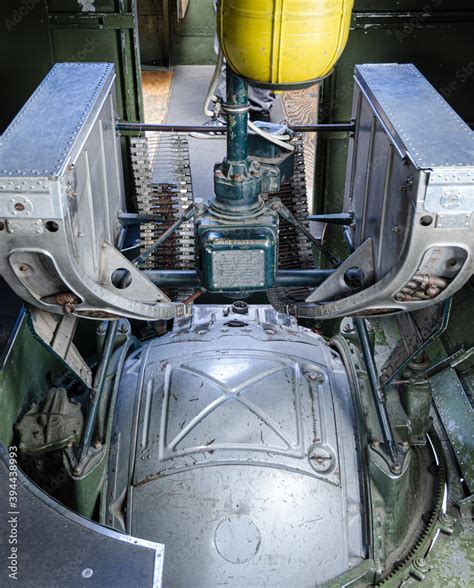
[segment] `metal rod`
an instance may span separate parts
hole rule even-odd
[[[320,285],[323,281],[333,274],[335,270],[323,270],[319,269],[311,270],[301,270],[281,270],[277,271],[275,282],[275,287],[289,287],[312,286]]]
[[[352,213],[338,213],[334,214],[326,214],[308,215],[307,220],[311,222],[318,222],[331,224],[338,225],[350,225],[354,222],[354,218]]]
[[[162,243],[166,240],[185,222],[189,220],[194,216],[196,212],[196,208],[197,204],[193,202],[183,213],[181,217],[166,230],[162,234],[155,243],[154,243],[133,260],[134,265],[138,266],[142,263],[153,253],[159,248]]]
[[[278,212],[279,215],[298,230],[303,233],[308,240],[327,258],[334,267],[341,265],[341,260],[331,253],[306,227],[295,218],[291,212],[278,198],[274,198],[270,203],[271,207]]]
[[[141,273],[155,284],[161,287],[174,288],[174,287],[181,288],[198,288],[202,285],[198,273],[193,270],[162,270],[158,269],[156,270],[145,270]]]
[[[293,125],[289,128],[295,132],[303,132],[301,133],[310,132],[326,132],[330,133],[337,132],[346,133],[355,132],[356,127],[355,123],[351,122],[345,122],[343,123],[322,124],[306,125]]]
[[[146,270],[142,273],[154,283],[161,287],[172,287],[199,288],[201,284],[199,276],[197,272],[192,270]],[[320,284],[327,278],[334,273],[334,270],[297,270],[279,270],[276,274],[275,287],[284,287],[315,286]]]
[[[203,294],[205,293],[205,290],[201,289],[198,289],[191,295],[183,301],[183,304],[187,305],[192,303]]]
[[[227,161],[235,163],[242,163],[247,161],[248,155],[248,83],[233,72],[230,67],[227,67],[226,80],[227,89],[226,102],[222,107],[226,115],[229,131],[227,134]]]
[[[107,374],[107,370],[109,365],[113,350],[119,321],[109,321],[101,352],[101,356],[99,362],[94,379],[93,387],[90,396],[85,426],[80,445],[78,459],[78,464],[80,470],[81,465],[86,457],[91,443],[97,417],[98,410]]]
[[[392,461],[393,468],[400,467],[393,434],[388,416],[383,389],[380,383],[374,358],[372,352],[369,335],[365,319],[356,316],[353,320],[361,345],[363,355],[367,369],[368,376],[379,421],[385,446],[387,453]]]
[[[163,215],[157,214],[147,214],[125,213],[119,213],[118,218],[119,222],[124,226],[130,225],[145,224],[153,222],[158,223],[163,222]]]
[[[120,122],[116,124],[116,130],[120,132],[158,132],[181,133],[193,133],[197,132],[205,134],[213,134],[220,133],[225,134],[227,129],[226,125],[217,128],[203,125],[184,125],[162,124],[138,123]],[[345,123],[324,124],[304,125],[293,125],[289,128],[295,132],[308,133],[306,132],[330,133],[337,132],[346,133],[355,131],[355,124],[350,122]]]
[[[355,247],[353,239],[351,230],[349,226],[343,226],[343,236],[345,240],[349,250],[352,254],[355,250]]]

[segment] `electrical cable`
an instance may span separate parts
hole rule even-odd
[[[216,113],[215,111],[209,109],[209,104],[216,101],[217,98],[215,93],[219,83],[219,81],[224,63],[224,56],[221,48],[219,48],[216,65],[203,105],[203,111],[205,115],[210,118],[215,117]],[[261,129],[249,120],[248,125],[249,129],[256,134],[280,147],[289,151],[295,151],[295,146],[287,142],[291,139],[291,135],[283,135],[278,137]]]

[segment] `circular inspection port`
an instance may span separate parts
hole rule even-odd
[[[433,217],[429,215],[424,215],[420,220],[420,225],[425,226],[429,226],[431,225],[433,221]]]
[[[236,564],[244,564],[253,558],[259,550],[261,543],[261,534],[258,528],[252,519],[245,515],[235,514],[231,514],[220,521],[215,531],[214,538],[215,547],[220,556],[227,561]]]
[[[56,232],[59,230],[59,226],[57,222],[53,221],[47,221],[45,224],[46,229],[50,232]]]
[[[14,206],[15,210],[19,212],[21,212],[25,210],[25,205],[23,203],[19,202],[17,202]]]
[[[132,277],[130,271],[124,268],[117,268],[111,275],[111,282],[114,287],[118,289],[125,289],[129,287],[132,281]]]

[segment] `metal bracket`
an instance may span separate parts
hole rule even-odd
[[[52,314],[42,310],[34,308],[30,308],[27,313],[28,319],[28,326],[34,337],[42,344],[66,366],[85,386],[90,387],[92,384],[92,375],[91,370],[74,344],[73,339],[78,322],[78,318],[74,316],[65,316]]]
[[[326,223],[335,225],[350,226],[354,221],[354,217],[353,213],[338,213],[334,214],[326,214],[308,215],[307,220],[311,222],[315,222]]]
[[[292,225],[298,230],[302,232],[305,236],[330,262],[334,267],[338,267],[342,262],[327,249],[322,243],[311,234],[309,230],[296,219],[288,208],[278,198],[274,198],[269,201],[268,205],[271,209],[276,211],[282,218]]]
[[[390,356],[382,368],[380,379],[382,385],[386,385],[391,382],[394,378],[413,358],[421,353],[432,341],[443,333],[447,326],[449,318],[451,305],[451,299],[446,302],[410,313],[401,313],[395,317],[401,338]]]
[[[430,367],[426,372],[426,376],[430,377],[448,367],[450,367],[458,371],[463,371],[463,367],[465,363],[473,358],[474,354],[474,347],[470,347],[467,351],[462,347],[460,349],[448,357],[442,360],[438,363]],[[472,361],[468,364],[472,366]]]
[[[337,268],[337,270],[316,289],[310,295],[306,300],[307,303],[312,303],[336,300],[364,289],[374,283],[375,275],[373,248],[372,238],[369,238]]]
[[[160,303],[170,303],[169,298],[158,288],[123,255],[114,247],[105,240],[102,247],[101,265],[100,270],[101,284],[106,288],[116,293],[120,293],[121,296],[132,301],[140,300],[141,303],[149,304]]]
[[[457,460],[465,482],[470,491],[474,492],[474,410],[458,376],[453,368],[449,367],[430,378],[434,402]]]

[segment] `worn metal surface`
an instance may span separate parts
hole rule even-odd
[[[142,536],[166,543],[165,582],[171,586],[249,585],[310,586],[332,578],[360,562],[365,553],[361,536],[361,512],[352,402],[347,377],[339,356],[328,348],[323,339],[268,307],[239,305],[236,311],[224,306],[195,307],[192,319],[177,321],[171,333],[150,343],[129,358],[122,375],[116,412],[109,475],[107,523]]]
[[[83,425],[83,416],[80,405],[69,400],[67,392],[64,388],[51,388],[48,392],[43,405],[34,404],[15,427],[20,437],[20,443],[19,448],[22,455],[39,455],[62,449],[79,441]]]
[[[472,171],[474,155],[474,134],[458,115],[412,64],[401,65],[393,64],[365,64],[356,67],[356,80],[368,101],[375,106],[375,111],[385,125],[389,127],[391,136],[399,150],[408,154],[418,169],[435,168],[470,168],[467,172]],[[413,98],[412,102],[401,107],[400,103],[408,94]],[[419,104],[423,104],[425,116],[420,118]],[[438,172],[443,176],[450,172],[443,169]],[[473,181],[470,177],[466,179],[472,187]],[[453,169],[449,175],[450,181],[453,173],[458,171]]]
[[[370,537],[371,553],[376,561],[376,578],[365,577],[363,581],[352,580],[346,582],[346,577],[339,578],[330,585],[335,587],[344,586],[386,586],[392,588],[399,588],[411,574],[412,564],[425,556],[440,532],[439,515],[447,506],[445,461],[447,445],[442,450],[438,436],[432,429],[425,438],[426,444],[412,446],[407,452],[408,444],[403,442],[399,448],[405,455],[402,468],[396,476],[381,456],[380,433],[374,406],[371,402],[364,373],[365,369],[360,350],[354,347],[350,340],[355,341],[351,334],[350,321],[344,321],[341,328],[344,338],[338,337],[332,342],[341,352],[349,373],[352,373],[351,383],[356,387],[355,397],[359,399],[356,406],[360,405],[359,416],[366,421],[364,440],[360,441],[363,448],[367,437],[374,441],[367,449],[370,456],[370,474],[366,474],[365,479],[372,506],[372,521]],[[396,418],[393,391],[386,389],[387,407],[393,425]],[[352,578],[356,578],[355,574],[359,567],[352,570]],[[455,475],[454,484],[458,485],[459,478]],[[380,344],[380,333],[375,337]],[[449,494],[453,490],[449,481]],[[433,557],[437,557],[435,549]]]
[[[319,287],[314,290],[306,300],[308,302],[322,302],[343,297],[351,294],[358,289],[362,289],[373,282],[375,276],[372,238],[369,238],[352,254],[338,267],[334,274],[329,278]],[[349,282],[346,277],[351,269],[356,269],[359,273],[360,282],[357,286]]]
[[[60,316],[34,308],[30,308],[27,315],[28,325],[34,337],[43,344],[47,350],[77,376],[86,386],[91,386],[92,382],[92,374],[90,368],[73,342],[77,326],[78,318],[71,316]]]
[[[435,306],[410,313],[400,313],[395,318],[400,337],[400,339],[381,369],[380,380],[383,385],[387,384],[416,356],[420,354],[438,337],[445,331],[448,323],[451,304],[451,300]]]
[[[59,363],[39,342],[35,341],[28,329],[26,320],[21,320],[17,334],[0,373],[0,441],[9,444],[13,438],[14,427],[21,410],[25,407],[41,400],[42,392],[48,388],[47,373],[51,370],[58,369]]]
[[[24,176],[27,184],[23,184],[39,200],[42,194],[48,192],[45,177],[59,177],[64,173],[69,160],[73,159],[80,147],[74,142],[79,138],[83,141],[88,130],[83,127],[91,125],[92,121],[86,119],[96,116],[107,99],[115,77],[113,66],[109,64],[62,64],[52,69],[2,136],[0,140],[0,152],[2,184],[7,182],[6,176],[11,176],[12,183],[1,186],[2,192],[24,191],[18,178]],[[60,104],[64,114],[58,121],[58,108]],[[35,129],[40,130],[32,141],[32,133]],[[30,179],[35,177],[40,178],[36,183]]]
[[[125,208],[120,149],[115,132],[114,77],[113,66],[109,64],[85,64],[65,63],[54,67],[0,140],[0,215],[4,217],[0,267],[6,280],[17,293],[30,303],[51,312],[97,317],[111,315],[154,318],[169,318],[186,311],[184,305],[175,305],[155,286],[150,282],[113,246],[119,231],[118,213]],[[114,277],[115,271],[127,270],[131,279],[126,283],[118,284]],[[32,142],[31,132],[39,124],[45,126]]]
[[[347,169],[344,211],[354,215],[353,238],[356,249],[368,238],[372,238],[374,247],[375,283],[358,293],[314,308],[314,316],[327,318],[356,313],[378,315],[400,311],[413,311],[445,300],[464,285],[473,272],[472,251],[474,241],[469,230],[472,220],[473,204],[463,191],[472,193],[474,185],[474,134],[411,64],[375,64],[356,66],[353,115],[357,122],[355,135],[350,147]],[[434,189],[439,204],[434,208],[430,194]],[[444,134],[443,151],[436,145]],[[421,111],[426,112],[421,127],[419,115]],[[300,316],[310,316],[304,308]],[[437,216],[438,207],[446,212]],[[440,192],[441,173],[443,186]]]
[[[449,367],[434,375],[429,378],[432,386],[433,398],[442,422],[452,446],[465,481],[471,492],[474,492],[474,410],[471,399],[467,396],[460,379],[454,368]]]
[[[0,504],[3,515],[0,529],[5,539],[0,544],[0,556],[5,563],[0,570],[0,582],[2,586],[18,585],[25,586],[62,586],[81,587],[85,585],[95,587],[128,585],[146,588],[157,588],[161,587],[162,569],[164,549],[163,545],[130,537],[93,523],[75,514],[50,498],[29,480],[16,466],[16,451],[8,455],[4,446],[0,444]],[[8,536],[15,537],[16,542],[8,542]],[[28,550],[22,550],[27,544]]]
[[[238,76],[228,67],[226,70],[226,83],[227,89],[226,102],[223,106],[228,127],[227,138],[227,157],[230,162],[241,162],[246,161],[248,154],[248,110],[249,106],[248,95],[248,83]]]

